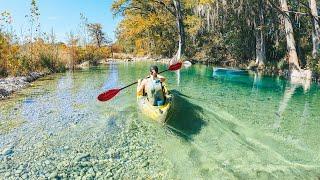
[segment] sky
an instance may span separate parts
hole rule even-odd
[[[89,23],[101,23],[103,27],[103,31],[113,40],[115,40],[115,32],[117,25],[120,21],[122,17],[113,17],[111,10],[112,0],[37,0],[38,5],[40,13],[40,23],[42,32],[49,32],[53,29],[59,42],[60,41],[67,42],[67,33],[73,32],[75,34],[79,33],[80,19],[80,13],[83,13],[88,19]],[[12,28],[18,36],[22,30],[27,32],[28,27],[30,27],[28,20],[25,16],[30,14],[30,8],[31,0],[0,0],[0,13],[4,11],[9,11],[13,19]]]

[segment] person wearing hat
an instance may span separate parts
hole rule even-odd
[[[166,80],[165,79],[164,77],[159,75],[158,72],[158,67],[156,66],[151,66],[150,69],[150,76],[147,78],[142,80],[140,79],[138,80],[137,93],[139,94],[146,95],[148,100],[152,105],[156,106],[160,106],[164,104],[164,99],[165,101],[162,83]]]

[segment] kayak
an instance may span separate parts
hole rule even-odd
[[[147,116],[153,120],[161,123],[165,123],[167,120],[169,116],[172,105],[173,100],[173,96],[170,94],[169,93],[165,85],[163,85],[163,88],[165,96],[165,101],[164,105],[158,106],[154,106],[148,101],[147,96],[143,96],[142,94],[137,94],[137,100],[138,106],[142,113]]]

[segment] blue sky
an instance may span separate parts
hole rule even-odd
[[[72,32],[77,34],[79,30],[80,18],[80,13],[83,13],[87,17],[89,22],[96,23],[100,23],[103,25],[103,29],[110,38],[115,39],[115,32],[117,25],[120,21],[121,17],[113,17],[111,10],[112,0],[37,0],[38,5],[40,12],[40,18],[41,30],[44,32],[50,32],[53,27],[58,40],[65,42],[67,38],[66,34]],[[0,13],[6,10],[10,12],[13,19],[13,28],[16,32],[16,34],[20,34],[21,29],[27,31],[29,26],[28,19],[24,16],[30,13],[30,8],[31,0],[0,0]]]

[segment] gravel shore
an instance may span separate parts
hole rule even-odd
[[[48,73],[31,72],[29,75],[25,76],[14,77],[2,78],[0,80],[0,100],[4,99],[11,95],[12,93],[17,91],[25,87],[26,87],[32,82],[39,78],[44,76],[48,74]]]

